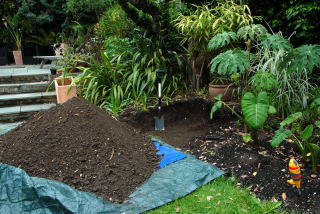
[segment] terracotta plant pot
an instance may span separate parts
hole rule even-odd
[[[18,51],[20,50],[16,51],[13,51],[13,54],[16,66],[17,65],[23,65],[22,52],[23,51]]]
[[[234,89],[234,87],[229,85],[213,85],[209,84],[209,98],[213,99],[215,97],[220,94],[223,94],[222,99],[224,101],[229,101],[231,99],[232,93]]]
[[[72,98],[77,96],[77,92],[76,85],[71,85],[72,81],[72,77],[67,77],[63,78],[61,77],[57,77],[59,78],[55,78],[55,86],[57,101],[58,104],[61,104]]]

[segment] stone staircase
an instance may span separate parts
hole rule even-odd
[[[40,69],[34,66],[27,66],[23,68],[12,68],[8,67],[0,68],[0,134],[4,133],[9,130],[19,125],[27,118],[39,111],[48,109],[56,105],[56,97],[53,84],[50,84],[52,77],[49,69]],[[46,89],[50,86],[50,90],[46,93]]]

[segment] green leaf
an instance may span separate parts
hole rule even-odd
[[[275,134],[272,140],[271,145],[274,147],[279,146],[282,142],[284,140],[290,136],[291,136],[292,132],[290,130],[286,130],[282,127],[280,127],[275,133]]]
[[[242,73],[249,68],[250,64],[250,62],[247,58],[245,54],[239,49],[234,49],[236,50],[229,50],[225,52],[221,53],[214,58],[210,63],[211,66],[210,71],[212,73],[216,72],[221,75],[231,75],[237,73]]]
[[[310,152],[312,153],[316,152],[320,152],[320,147],[317,145],[312,143],[308,143],[307,145]]]
[[[211,109],[210,115],[210,119],[213,119],[213,113],[215,112],[222,107],[222,103],[223,105],[222,101],[217,101],[219,102],[215,102]]]
[[[262,128],[268,116],[269,106],[269,98],[266,92],[260,92],[257,97],[252,92],[248,92],[242,97],[241,102],[241,106],[245,121],[249,127],[255,130],[260,129]]]
[[[305,70],[309,73],[313,71],[313,69],[317,67],[319,68],[320,66],[320,45],[303,45],[290,51],[288,55],[284,60],[287,62],[288,68],[288,72],[291,73],[298,72],[302,72]]]
[[[271,105],[270,105],[268,110],[268,114],[275,114],[277,111],[275,107]]]
[[[310,105],[311,108],[313,108],[320,105],[320,98],[315,98],[317,99],[314,99]]]
[[[209,42],[208,46],[208,50],[212,51],[226,46],[230,44],[235,41],[236,41],[237,37],[236,33],[232,32],[222,32],[224,33],[219,33],[212,38]]]
[[[259,91],[263,91],[267,90],[268,91],[273,89],[277,87],[278,86],[278,82],[275,75],[271,73],[263,71],[257,71],[257,73],[252,76],[250,80],[250,83],[255,89]]]
[[[320,121],[315,121],[314,125],[315,124],[319,129],[320,127]]]
[[[216,96],[213,98],[217,101],[221,101],[221,100],[223,96],[223,94],[220,94]]]
[[[237,33],[238,37],[245,41],[249,40],[255,41],[262,37],[260,36],[266,35],[267,31],[267,29],[263,26],[260,24],[251,24],[253,25],[248,25],[240,28]]]
[[[249,133],[242,135],[242,138],[245,143],[247,143],[252,140],[251,134],[247,134]]]
[[[266,35],[261,42],[261,45],[266,48],[271,49],[275,51],[282,50],[288,50],[292,48],[292,46],[289,41],[282,36],[283,35],[277,34],[266,34]]]
[[[312,169],[313,171],[317,171],[317,168],[319,159],[320,147],[317,145],[312,143],[308,143],[306,146],[309,151],[310,153],[311,151],[311,155]]]
[[[314,129],[312,125],[308,125],[302,132],[300,135],[300,136],[303,140],[307,140],[308,138],[312,136],[313,130]]]
[[[290,115],[280,123],[280,126],[286,126],[301,118],[302,118],[302,114],[301,112],[297,112],[295,113]]]

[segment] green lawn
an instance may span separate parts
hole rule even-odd
[[[200,188],[194,192],[188,195],[173,202],[148,212],[146,214],[178,213],[200,213],[198,214],[207,213],[228,214],[251,213],[249,214],[262,213],[272,213],[276,214],[281,213],[287,213],[279,208],[281,203],[277,202],[261,201],[250,194],[249,188],[241,188],[237,187],[236,179],[232,178],[227,178],[221,177],[206,185]]]

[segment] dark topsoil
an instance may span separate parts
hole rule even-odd
[[[272,133],[261,133],[261,147],[255,150],[250,143],[247,144],[243,143],[241,136],[243,128],[236,125],[235,120],[227,109],[222,109],[214,114],[214,120],[209,120],[209,114],[212,103],[206,100],[197,98],[187,100],[177,101],[164,108],[166,131],[154,131],[154,111],[147,112],[131,111],[127,111],[121,115],[121,119],[141,131],[142,133],[160,137],[161,139],[174,146],[191,153],[201,160],[215,164],[229,174],[238,177],[239,181],[239,185],[250,186],[252,192],[259,198],[282,202],[284,208],[292,209],[309,213],[320,213],[320,181],[319,174],[312,173],[309,166],[303,166],[302,169],[303,178],[302,183],[302,194],[299,196],[294,188],[285,181],[289,179],[288,164],[290,156],[295,157],[299,162],[299,155],[294,147],[293,143],[285,143],[281,146],[277,148],[271,148],[269,141],[272,137]],[[207,135],[214,136],[218,136],[217,140],[206,141]],[[284,195],[286,200],[282,199]]]
[[[104,111],[93,105],[81,98],[74,98],[64,104],[39,113],[28,119],[25,124],[8,133],[0,138],[0,162],[6,163],[24,169],[29,175],[57,180],[65,183],[81,190],[97,194],[106,200],[118,203],[128,198],[128,195],[132,192],[147,179],[148,179],[158,165],[159,159],[156,154],[156,151],[149,139],[138,133],[131,127],[116,120]]]

